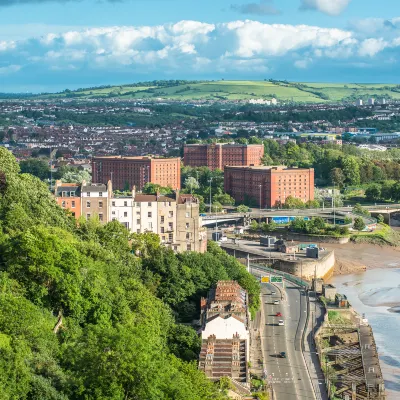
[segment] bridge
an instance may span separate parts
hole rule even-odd
[[[232,213],[224,214],[220,213],[212,214],[203,217],[202,226],[212,226],[217,224],[229,222],[236,223],[246,217],[252,219],[259,219],[286,217],[320,217],[331,220],[335,217],[340,220],[347,216],[353,219],[358,216],[362,217],[366,225],[370,225],[376,222],[375,219],[367,216],[354,214],[351,207],[336,207],[338,208],[304,209],[263,209],[246,213]],[[378,205],[364,207],[375,214],[388,214],[395,213],[400,211],[400,205],[396,204],[388,205]]]

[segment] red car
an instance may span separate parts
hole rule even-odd
[[[276,315],[276,317],[282,317],[282,313],[281,312],[277,312]]]

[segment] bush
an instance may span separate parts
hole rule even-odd
[[[354,221],[354,226],[353,224],[354,229],[359,230],[357,231],[362,231],[366,226],[363,219],[360,217],[356,217]]]

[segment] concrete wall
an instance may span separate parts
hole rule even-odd
[[[310,281],[316,276],[318,278],[328,279],[333,273],[333,269],[335,264],[335,256],[334,251],[331,251],[323,257],[319,259],[305,259],[292,261],[286,260],[278,260],[274,263],[273,267],[281,271],[289,273],[298,277],[303,277],[303,279]]]

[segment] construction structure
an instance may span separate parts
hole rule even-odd
[[[368,322],[353,311],[350,307],[341,309],[330,303],[327,307],[324,322],[315,334],[315,342],[329,395],[335,398],[346,400],[385,400],[386,398],[384,382],[372,329]]]

